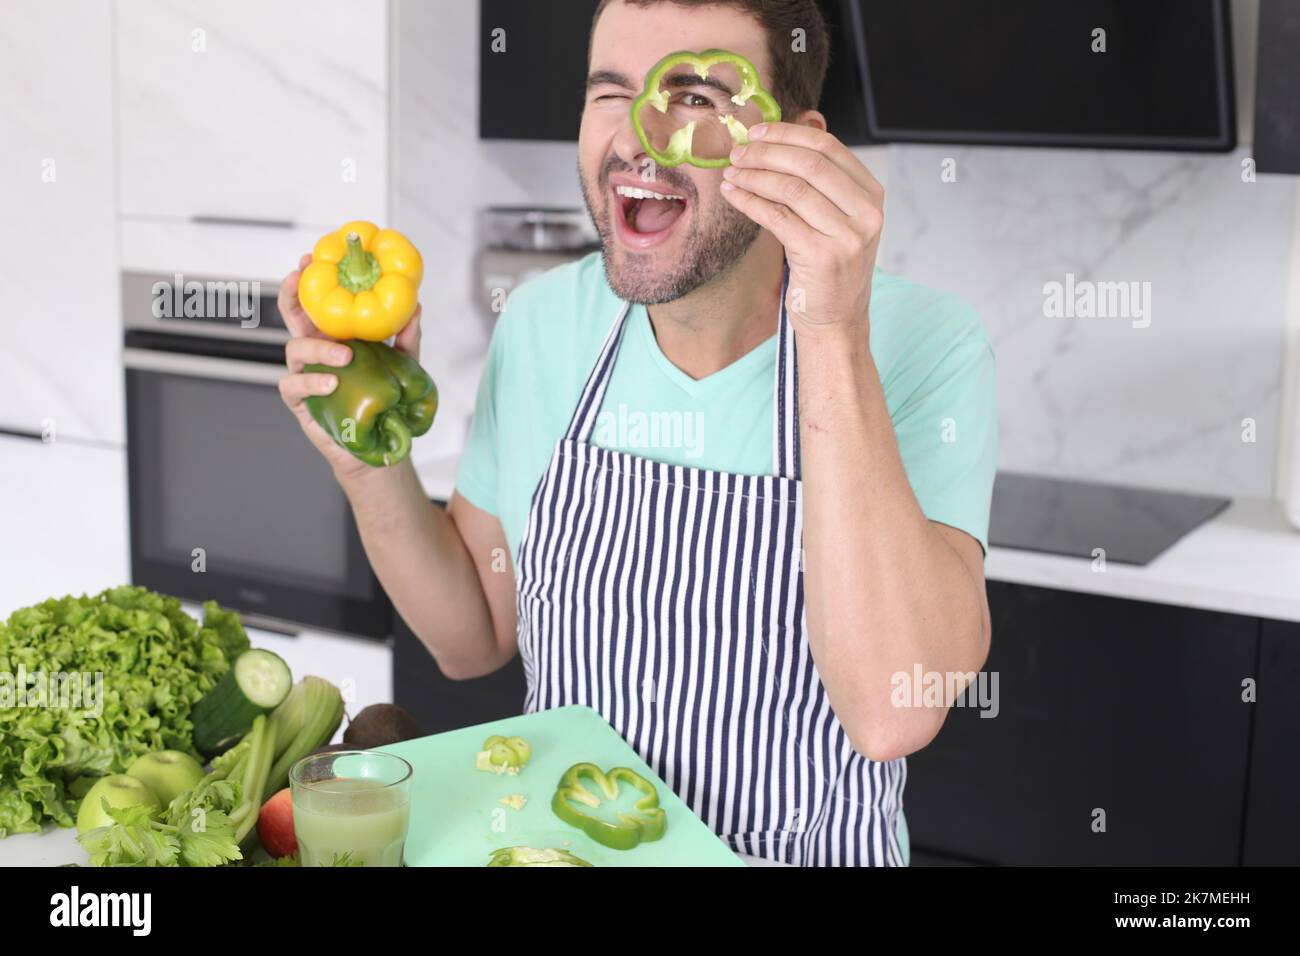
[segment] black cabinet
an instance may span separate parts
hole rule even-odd
[[[533,0],[480,0],[479,135],[481,139],[576,141],[584,105],[589,35],[598,0],[565,0],[556,3]],[[826,115],[830,130],[848,145],[869,144],[863,94],[845,0],[819,0],[830,35],[830,56],[820,109]],[[675,51],[665,46],[664,54]]]
[[[518,655],[501,670],[483,677],[462,681],[454,681],[444,676],[423,644],[395,613],[393,660],[393,702],[413,713],[425,733],[432,734],[520,714],[524,704],[525,682],[522,665]]]
[[[921,852],[992,863],[1058,865],[1237,865],[1240,857],[1253,705],[1241,701],[1241,681],[1255,674],[1259,621],[1231,615],[993,582],[989,584],[994,640],[986,670],[998,675],[999,715],[983,719],[975,709],[954,708],[936,741],[910,758],[904,805],[913,844]],[[1093,832],[1095,813],[1104,811],[1105,832]]]
[[[1248,865],[1300,865],[1300,624],[1264,621],[1261,630],[1254,731],[1252,739],[1243,862]]]

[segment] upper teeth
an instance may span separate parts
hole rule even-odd
[[[621,196],[639,199],[682,200],[685,198],[677,195],[661,194],[653,191],[627,186],[620,185],[616,187],[616,193]]]

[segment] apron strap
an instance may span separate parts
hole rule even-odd
[[[617,357],[627,316],[630,310],[630,302],[624,302],[608,333],[600,354],[590,373],[572,417],[565,438],[586,443],[592,434],[609,380]]]
[[[774,412],[774,471],[776,476],[798,480],[801,476],[799,437],[798,384],[795,338],[788,319],[786,301],[789,282],[788,260],[784,265],[780,304],[777,345]]]

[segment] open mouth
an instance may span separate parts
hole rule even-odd
[[[684,213],[686,205],[685,197],[679,194],[623,185],[617,185],[614,190],[618,204],[623,235],[633,244],[640,247],[655,244],[665,238]]]

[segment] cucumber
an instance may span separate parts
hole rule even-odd
[[[195,706],[191,714],[194,748],[209,759],[227,750],[249,732],[256,717],[270,712],[284,700],[293,685],[289,667],[277,654],[261,649],[250,649],[239,655],[234,664],[218,682]]]

